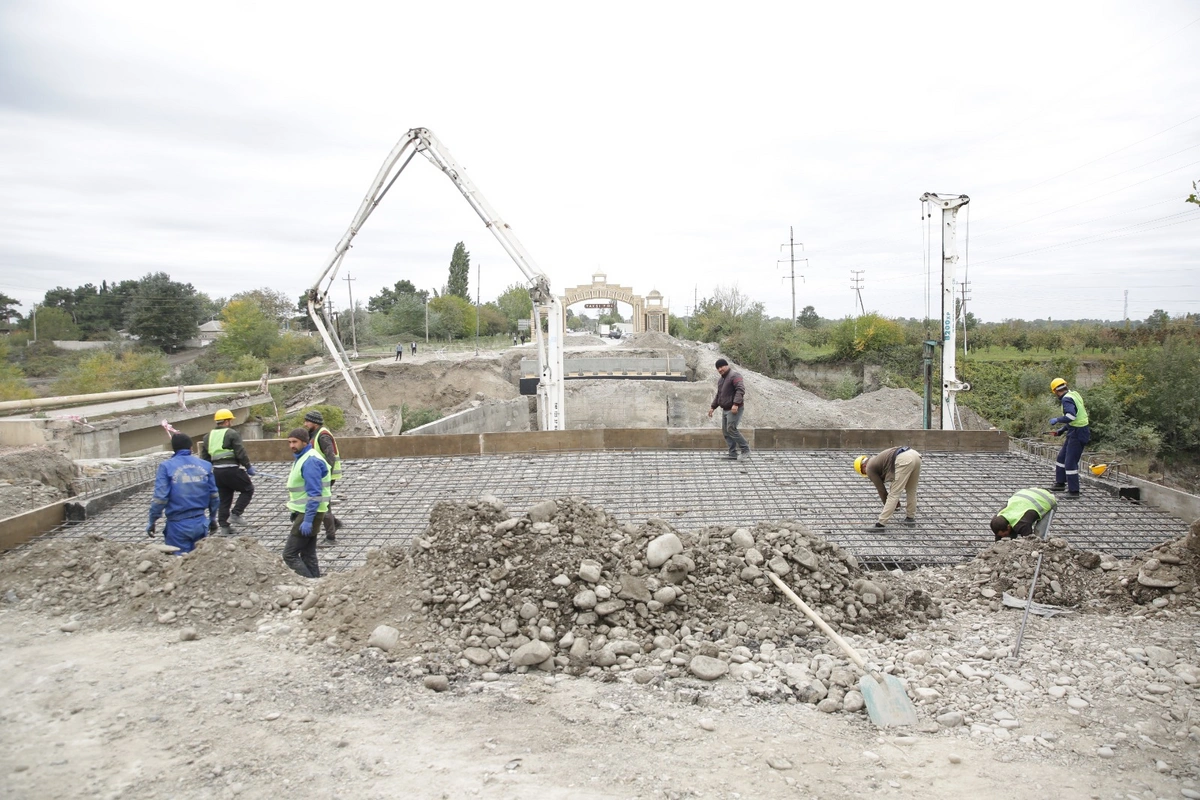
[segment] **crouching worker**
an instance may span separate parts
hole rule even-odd
[[[288,444],[295,458],[287,483],[288,497],[287,505],[292,523],[292,528],[284,548],[283,559],[287,566],[303,577],[320,578],[317,554],[317,539],[313,532],[320,529],[331,495],[330,469],[320,454],[309,442],[309,432],[300,426],[289,433]]]
[[[196,542],[216,530],[219,505],[219,496],[211,464],[191,454],[192,440],[185,433],[174,433],[171,438],[171,445],[174,455],[158,466],[146,533],[153,536],[158,518],[165,513],[166,521],[164,536],[165,543],[178,548],[180,554],[193,551]]]
[[[990,525],[996,541],[1036,534],[1041,538],[1045,538],[1050,512],[1057,507],[1057,500],[1051,492],[1040,488],[1030,488],[1020,490],[1010,498],[1005,508],[992,518]]]
[[[904,446],[886,449],[874,456],[859,456],[854,463],[855,470],[872,481],[884,505],[883,509],[873,527],[882,529],[891,518],[898,507],[900,492],[904,490],[906,505],[906,523],[914,523],[917,511],[917,493],[922,462],[921,454],[911,447]]]

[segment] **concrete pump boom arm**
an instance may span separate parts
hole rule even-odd
[[[533,260],[507,224],[499,216],[442,144],[428,128],[415,128],[408,131],[389,153],[348,228],[308,293],[309,313],[356,399],[366,415],[375,435],[383,435],[379,423],[339,341],[330,335],[321,318],[325,298],[356,235],[415,155],[419,153],[448,176],[526,277],[534,306],[547,308],[549,331],[544,340],[540,324],[534,326],[542,380],[539,386],[539,418],[543,430],[561,430],[565,428],[563,409],[562,307],[551,291],[548,277]]]

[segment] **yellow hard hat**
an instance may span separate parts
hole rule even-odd
[[[865,468],[870,456],[863,455],[856,458],[854,462],[854,469],[861,475],[866,475]]]
[[[1098,465],[1094,465],[1090,467],[1091,474],[1098,476],[1102,476],[1106,472],[1108,468],[1108,464],[1100,464]]]
[[[214,421],[233,420],[234,416],[230,409],[223,408],[216,411],[214,415]]]
[[[1050,390],[1055,393],[1059,388],[1064,388],[1067,386],[1067,382],[1061,378],[1054,378],[1050,383]]]

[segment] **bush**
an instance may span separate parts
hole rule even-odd
[[[879,352],[904,342],[904,332],[900,325],[875,313],[869,313],[856,318],[847,317],[830,329],[830,342],[834,350],[833,357],[838,360],[861,360],[869,354]]]
[[[439,410],[427,408],[412,409],[405,404],[401,406],[402,422],[401,433],[405,432],[437,420],[442,418],[443,414]]]
[[[171,385],[169,377],[170,370],[167,360],[161,353],[148,351],[135,352],[127,351],[117,354],[109,350],[90,353],[64,372],[54,385],[54,391],[61,395],[85,394],[138,389],[154,388]]]
[[[264,373],[269,373],[269,367],[265,360],[247,354],[237,357],[229,371],[219,371],[212,382],[217,383],[240,382],[260,380]]]
[[[322,348],[320,341],[317,337],[311,337],[289,332],[281,336],[278,341],[269,348],[268,355],[268,362],[273,366],[282,366],[300,364],[312,356],[321,354]]]

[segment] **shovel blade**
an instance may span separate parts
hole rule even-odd
[[[872,722],[880,727],[916,726],[918,720],[915,708],[907,695],[903,685],[894,675],[880,674],[882,682],[869,675],[864,675],[860,680],[858,686],[864,700],[868,715]]]

